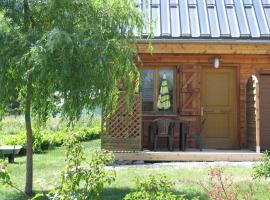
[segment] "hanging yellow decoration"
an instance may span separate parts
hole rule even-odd
[[[159,93],[157,105],[158,109],[162,110],[166,110],[170,109],[171,105],[170,100],[169,91],[166,75],[164,72],[161,85],[160,89],[160,93]]]

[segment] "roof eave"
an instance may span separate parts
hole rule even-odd
[[[180,43],[178,44],[185,43],[193,43],[218,44],[257,44],[266,45],[270,45],[270,39],[230,39],[226,38],[228,39],[171,39],[165,38],[167,39],[153,39],[152,38],[151,43]],[[149,43],[149,40],[145,39],[139,39],[138,38],[137,43]]]

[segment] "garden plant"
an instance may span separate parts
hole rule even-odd
[[[270,154],[267,150],[263,155],[262,158],[261,158],[259,163],[254,166],[254,170],[253,177],[256,179],[263,178],[268,179],[270,176]]]

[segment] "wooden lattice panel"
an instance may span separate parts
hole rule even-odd
[[[139,94],[136,94],[134,98],[134,102],[131,109],[127,109],[124,92],[120,93],[118,105],[115,113],[108,117],[105,113],[103,116],[103,123],[104,121],[103,127],[102,144],[102,148],[109,150],[115,150],[119,151],[124,150],[141,150],[141,133],[142,115],[142,111],[141,98]]]

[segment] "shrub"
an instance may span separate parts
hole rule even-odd
[[[101,131],[100,126],[97,126],[89,128],[84,128],[77,131],[75,133],[76,138],[80,141],[87,141],[95,139],[99,139],[100,137],[100,133]]]
[[[52,146],[58,146],[62,145],[65,139],[60,135],[65,135],[69,132],[80,132],[84,134],[83,141],[88,140],[92,138],[98,138],[97,135],[99,135],[101,124],[101,116],[98,114],[91,115],[87,114],[83,114],[81,117],[72,129],[68,129],[68,122],[64,119],[59,116],[54,117],[50,117],[46,123],[42,122],[38,120],[33,120],[33,125],[34,129],[33,134],[40,130],[37,128],[41,126],[43,127],[41,132],[36,134],[43,136],[45,141],[42,144],[42,149],[48,149],[50,145]],[[0,145],[4,145],[9,144],[17,144],[24,145],[26,140],[25,139],[25,124],[23,115],[13,116],[15,115],[11,115],[0,118]],[[48,135],[52,135],[54,132],[57,136],[50,137],[50,138],[46,137],[48,133]],[[39,143],[37,143],[37,151],[40,152],[40,148],[38,146]],[[99,134],[93,134],[93,131],[97,131],[95,132]],[[23,136],[17,136],[21,134]],[[99,130],[92,130],[97,129]]]
[[[255,179],[258,178],[262,178],[262,177],[266,179],[270,177],[270,154],[267,150],[263,155],[261,159],[260,160],[259,164],[255,165],[253,169],[253,176]]]
[[[108,152],[95,152],[90,160],[85,160],[81,145],[75,137],[71,137],[66,145],[67,149],[66,156],[67,165],[65,169],[62,173],[61,180],[59,186],[47,196],[51,199],[60,200],[68,200],[75,199],[79,200],[90,199],[95,199],[99,198],[99,195],[103,189],[105,185],[110,183],[115,180],[115,170],[108,170],[104,167],[108,164],[112,164],[114,159],[112,154]]]
[[[185,195],[178,196],[172,193],[172,191],[174,183],[171,181],[169,181],[167,177],[163,175],[151,175],[148,179],[144,180],[138,179],[136,181],[136,191],[128,194],[125,196],[124,200],[186,200]],[[193,200],[197,200],[199,198],[193,198]]]
[[[77,129],[71,131],[67,129],[63,130],[55,131],[47,130],[43,131],[39,130],[38,129],[33,131],[33,152],[35,153],[39,153],[51,147],[59,146],[63,145],[66,141],[68,141],[70,137],[72,134],[76,137],[78,141],[87,141],[100,138],[100,134],[101,130],[99,126],[96,126],[96,127]],[[21,132],[20,134],[8,137],[5,141],[4,143],[8,145],[20,145],[25,146],[26,144],[26,136],[25,132]]]
[[[25,146],[26,144],[26,133],[24,132],[20,132],[20,134],[16,135],[14,135],[10,136],[5,139],[4,144],[11,145],[18,145]]]
[[[225,176],[223,170],[224,169],[217,168],[213,168],[215,169],[210,169],[208,172],[208,181],[187,181],[190,183],[194,182],[193,183],[197,184],[202,187],[205,192],[210,198],[210,199],[217,200],[249,200],[254,199],[254,196],[256,193],[254,186],[252,182],[247,182],[248,186],[248,189],[243,186],[239,184],[234,183],[231,177],[229,176]]]
[[[33,152],[37,153],[41,153],[43,149],[42,150],[43,142],[43,137],[40,131],[38,130],[34,132],[33,137]]]

